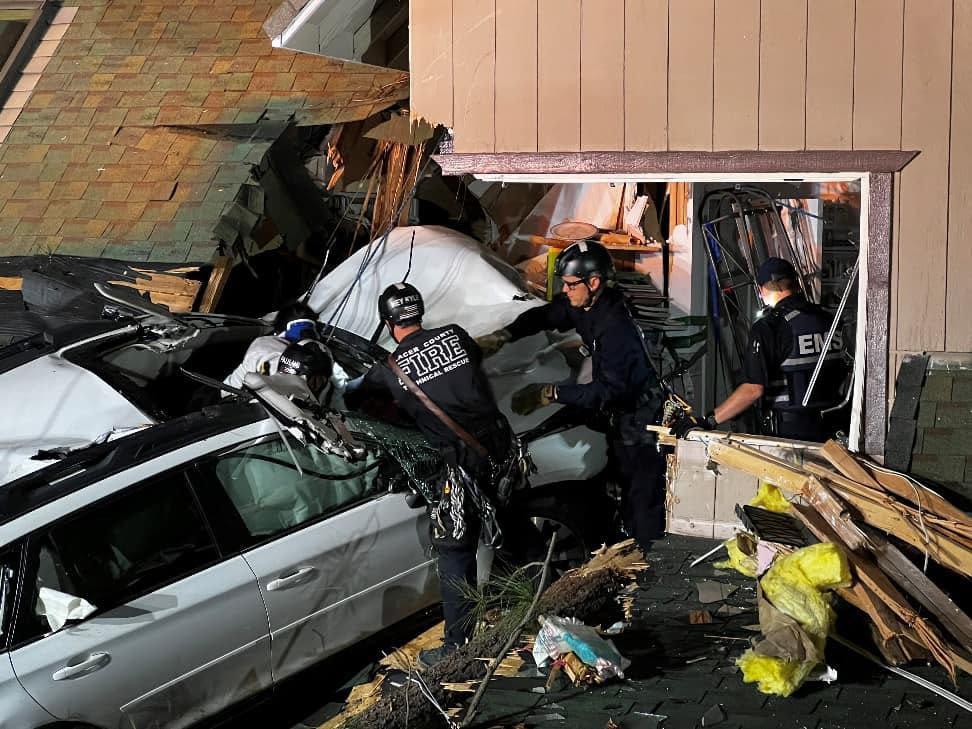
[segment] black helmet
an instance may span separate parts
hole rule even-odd
[[[615,272],[614,264],[609,252],[602,244],[594,241],[583,240],[573,243],[561,252],[557,257],[555,267],[555,274],[561,278],[567,275],[576,276],[586,281],[592,276],[596,275],[607,280],[613,279]]]
[[[424,314],[424,303],[420,292],[412,285],[404,282],[393,284],[385,289],[378,299],[378,311],[381,321],[390,321],[393,325],[404,326],[420,323]]]
[[[333,370],[333,357],[329,349],[322,342],[312,339],[306,339],[289,345],[280,356],[277,367],[277,373],[291,374],[309,377],[313,376],[330,377]]]

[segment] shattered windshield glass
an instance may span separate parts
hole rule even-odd
[[[374,445],[388,453],[401,468],[404,475],[412,484],[430,503],[434,500],[433,496],[435,482],[442,466],[441,454],[427,442],[418,430],[404,428],[354,413],[346,413],[345,417],[348,428],[361,440],[370,445]]]

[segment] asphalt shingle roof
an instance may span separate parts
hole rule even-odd
[[[327,124],[366,118],[408,95],[407,76],[400,72],[272,47],[262,26],[279,3],[272,0],[83,0],[72,20],[46,37],[14,95],[0,109],[6,120],[16,117],[0,144],[0,257],[53,253],[157,261],[208,261],[214,250],[214,229],[274,139],[260,129],[286,127],[272,122],[292,120],[299,125]]]

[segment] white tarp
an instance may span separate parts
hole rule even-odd
[[[474,239],[446,228],[431,225],[394,228],[383,247],[376,242],[351,256],[315,286],[308,303],[325,321],[369,339],[378,327],[377,297],[387,286],[402,280],[411,265],[407,280],[423,294],[426,311],[424,323],[429,328],[456,322],[475,337],[507,325],[522,311],[546,303],[527,292],[519,283],[514,269],[486,250]],[[559,348],[576,345],[576,338],[537,334],[506,346],[500,353],[485,362],[500,407],[518,433],[531,428],[553,414],[553,408],[542,408],[523,418],[510,411],[510,394],[531,382],[561,382],[573,376]],[[539,471],[533,480],[536,484],[593,477],[607,464],[604,437],[585,428],[576,428],[565,433],[546,437],[531,445],[531,452]],[[378,343],[390,350],[395,344],[384,330]],[[350,288],[352,292],[340,313],[341,302]],[[372,253],[373,257],[360,275],[362,263]]]

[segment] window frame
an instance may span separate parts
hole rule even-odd
[[[35,592],[30,588],[31,580],[36,579],[37,566],[37,543],[56,529],[105,507],[143,489],[150,489],[162,482],[170,482],[174,477],[181,478],[185,487],[186,497],[199,514],[210,545],[215,549],[215,558],[181,573],[176,577],[126,595],[123,602],[105,607],[100,606],[81,623],[96,618],[123,605],[165,588],[190,576],[218,565],[234,556],[225,552],[196,493],[190,473],[193,465],[185,463],[131,484],[103,498],[92,502],[79,509],[47,523],[32,532],[22,540],[17,595],[11,628],[5,641],[0,638],[0,653],[4,649],[13,651],[53,635],[61,631],[50,631],[24,638],[17,632],[26,610],[32,609],[31,598]]]
[[[33,15],[24,31],[5,62],[0,67],[0,108],[6,103],[24,68],[32,57],[57,10],[57,6],[50,0],[0,0],[0,10],[33,10]]]

